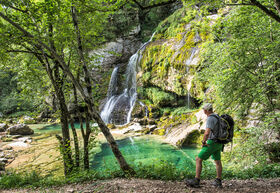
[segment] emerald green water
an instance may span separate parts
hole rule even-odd
[[[198,152],[198,148],[186,147],[181,149],[177,149],[170,145],[162,142],[153,138],[146,136],[141,137],[131,137],[120,140],[117,141],[119,147],[126,160],[131,164],[136,165],[141,165],[143,166],[148,165],[157,164],[161,162],[167,162],[175,166],[178,170],[182,171],[195,168],[195,157]],[[100,148],[102,148],[100,152],[95,154],[91,159],[91,167],[97,170],[110,170],[119,169],[118,164],[108,144],[109,143],[103,143]]]
[[[184,147],[180,149],[174,147],[169,144],[165,143],[161,140],[154,136],[140,136],[136,137],[129,137],[121,140],[117,140],[117,143],[121,151],[128,163],[137,166],[141,165],[144,166],[149,166],[160,163],[164,162],[173,165],[176,169],[180,171],[189,170],[194,170],[195,166],[195,157],[198,153],[198,149],[191,147]],[[91,168],[102,172],[108,170],[119,170],[119,166],[116,159],[113,154],[111,149],[108,143],[103,143],[98,147],[93,149],[90,153],[90,162]],[[34,129],[35,133],[42,134],[46,133],[61,132],[61,126],[58,124],[54,124],[38,129]],[[75,127],[80,130],[80,124],[75,122]]]

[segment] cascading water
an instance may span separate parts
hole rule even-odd
[[[112,123],[121,125],[129,123],[131,118],[131,114],[135,104],[137,97],[136,70],[137,65],[141,59],[142,55],[142,51],[144,50],[146,46],[152,39],[155,33],[154,33],[149,41],[144,44],[135,54],[130,57],[126,70],[126,74],[125,86],[122,93],[119,95],[117,95],[117,78],[118,68],[116,67],[113,71],[111,77],[110,83],[107,94],[107,101],[103,108],[101,112],[101,116],[102,120],[106,123]]]
[[[148,117],[149,112],[148,108],[145,104],[140,101],[139,100],[139,104],[143,107],[145,107],[145,116]]]
[[[190,69],[189,65],[191,65],[194,59],[194,56],[199,52],[199,48],[197,47],[193,47],[190,52],[191,53],[189,58],[187,59],[185,65],[186,63],[186,73],[189,73],[189,69]],[[188,108],[192,107],[190,105],[191,96],[190,95],[190,88],[188,85],[187,102],[187,106]],[[202,41],[202,40],[198,32],[196,32],[196,34],[194,38],[194,42],[197,43],[201,41]]]

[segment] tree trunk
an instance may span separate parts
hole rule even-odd
[[[55,95],[59,101],[59,105],[61,114],[61,126],[62,130],[63,138],[57,135],[57,139],[59,140],[60,144],[61,151],[63,158],[64,167],[64,171],[65,175],[66,175],[70,174],[73,168],[73,163],[71,154],[70,138],[68,125],[68,121],[66,116],[68,116],[68,110],[65,101],[64,94],[62,90],[62,83],[59,76],[59,68],[57,64],[55,65],[54,70],[51,68],[49,62],[47,58],[43,59],[42,56],[36,55],[35,55],[37,58],[41,63],[46,70],[47,73],[50,79],[55,90]],[[69,150],[70,147],[70,152]]]
[[[59,69],[58,64],[55,64],[54,75],[55,87],[55,91],[59,102],[60,114],[61,124],[63,140],[62,149],[64,159],[65,174],[66,176],[71,173],[71,172],[73,169],[73,164],[71,147],[70,140],[69,128],[68,119],[69,115],[65,100],[63,91],[62,86],[62,81],[59,76]]]
[[[78,141],[79,142],[76,130],[74,123],[74,119],[69,116],[71,128],[72,130],[74,142],[75,152],[75,167],[78,168],[79,168],[80,164],[80,154],[79,145]]]
[[[84,138],[84,169],[87,170],[89,169],[89,152],[88,147],[89,143],[89,139],[91,131],[89,123],[90,120],[88,112],[86,112],[86,132]]]

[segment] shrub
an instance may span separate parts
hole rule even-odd
[[[153,103],[157,106],[165,106],[169,104],[172,104],[175,100],[175,99],[174,95],[163,91],[158,88],[152,87],[151,88],[147,88],[146,91],[148,98],[153,101]]]

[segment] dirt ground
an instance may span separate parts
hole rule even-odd
[[[93,181],[85,183],[77,184],[71,184],[59,187],[55,187],[46,189],[39,188],[35,190],[26,189],[0,190],[0,192],[5,193],[10,193],[19,192],[17,193],[28,192],[32,193],[35,192],[45,192],[52,193],[50,192],[67,193],[106,193],[161,193],[202,193],[207,192],[212,193],[237,192],[244,193],[242,192],[263,193],[280,193],[280,178],[274,179],[263,179],[241,180],[227,180],[223,181],[223,188],[215,188],[210,185],[212,181],[208,180],[201,182],[201,188],[191,188],[185,186],[184,182],[180,181],[163,181],[157,180],[135,179],[116,179],[100,181]]]

